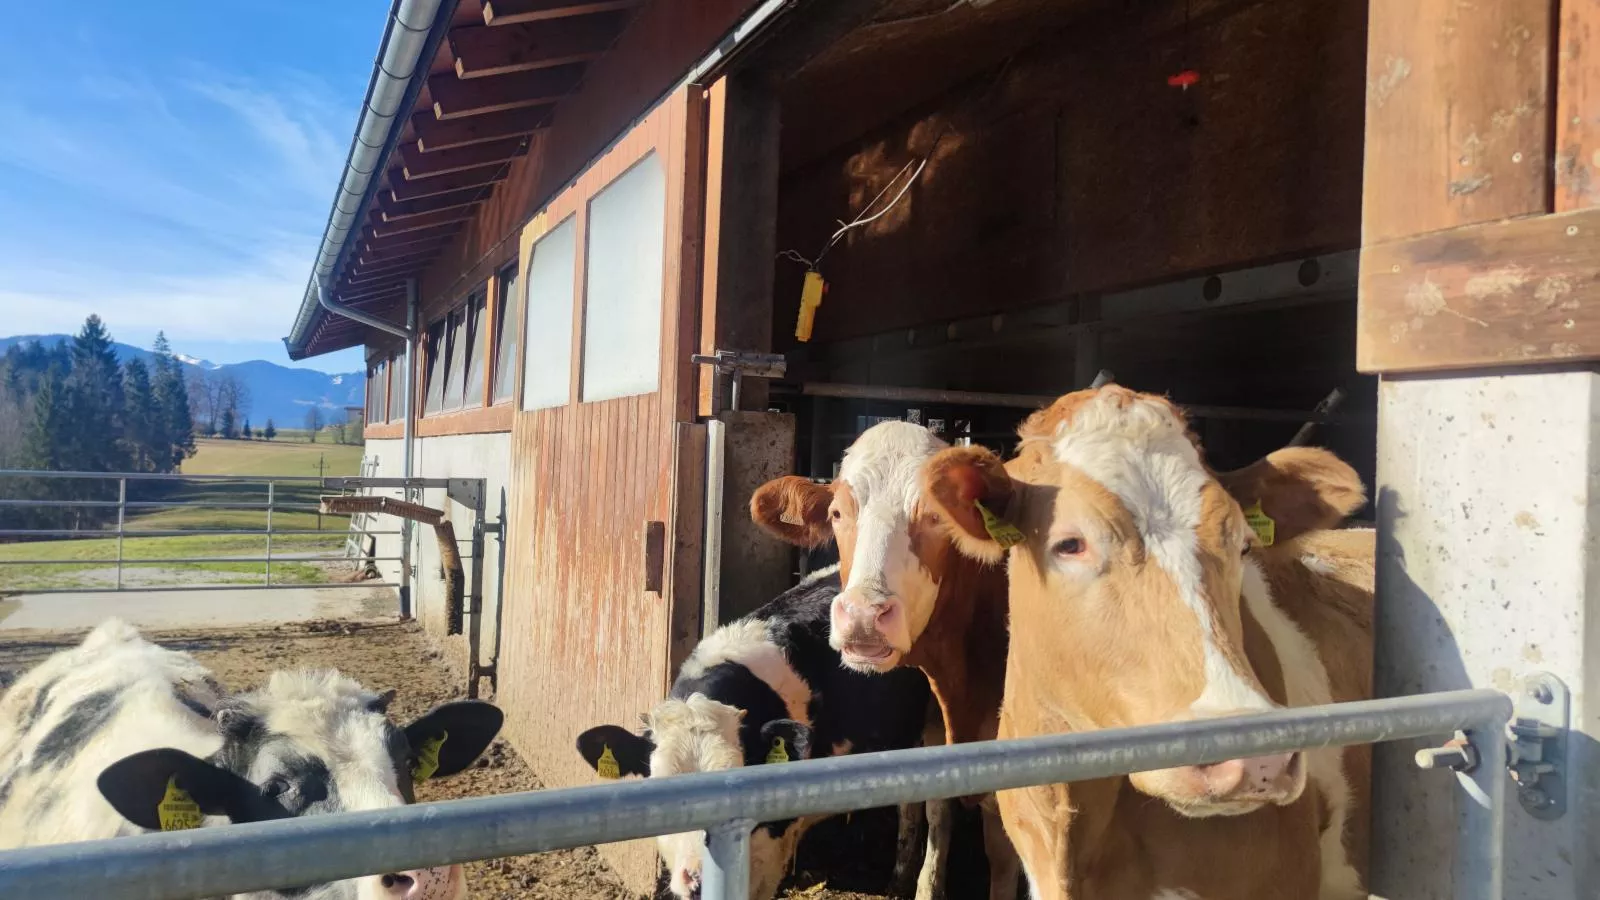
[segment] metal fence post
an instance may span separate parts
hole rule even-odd
[[[127,494],[127,478],[119,478],[119,491],[117,521],[117,559],[115,576],[117,590],[121,591],[123,584],[124,537]]]
[[[1491,719],[1466,733],[1477,754],[1477,763],[1470,772],[1457,772],[1456,776],[1464,795],[1457,802],[1458,836],[1454,852],[1454,889],[1450,895],[1463,900],[1502,900],[1504,893],[1504,830],[1508,773],[1506,728],[1509,718]]]
[[[756,823],[747,819],[736,819],[707,831],[707,852],[702,865],[702,900],[746,900],[749,896],[750,862],[749,857],[751,831]]]
[[[271,575],[273,540],[273,515],[275,500],[275,482],[267,481],[266,538],[265,584],[271,585]]]

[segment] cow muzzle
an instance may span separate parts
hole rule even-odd
[[[464,871],[460,865],[391,873],[371,878],[372,890],[362,894],[381,900],[464,900],[467,896]]]
[[[834,598],[831,610],[831,643],[841,654],[843,663],[849,668],[866,673],[886,672],[898,666],[903,653],[895,647],[891,637],[900,627],[904,617],[900,602],[894,597],[869,602],[854,592],[847,591]]]
[[[1286,806],[1298,800],[1304,791],[1307,776],[1305,757],[1301,751],[1155,771],[1129,776],[1135,787],[1145,793],[1166,801],[1180,814],[1195,818],[1246,814],[1270,805]]]

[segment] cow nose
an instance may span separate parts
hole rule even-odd
[[[381,896],[387,900],[432,900],[432,898],[446,896],[439,892],[448,886],[450,879],[450,869],[433,869],[413,870],[382,875],[379,880],[382,889]]]
[[[1290,753],[1243,759],[1230,760],[1196,767],[1210,794],[1215,797],[1248,796],[1275,796],[1292,792],[1300,764],[1300,753]]]
[[[702,891],[700,872],[685,869],[679,872],[680,883],[684,885],[685,900],[700,900]]]

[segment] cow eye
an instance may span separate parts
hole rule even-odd
[[[836,509],[832,509],[830,512],[830,517],[833,521],[837,521],[842,518],[842,514],[840,510]]]
[[[289,791],[291,786],[288,780],[281,776],[275,776],[265,783],[262,788],[262,792],[266,797],[275,799],[280,797]]]
[[[1072,537],[1056,541],[1051,547],[1051,553],[1058,557],[1066,558],[1081,555],[1086,549],[1083,539],[1078,537]]]

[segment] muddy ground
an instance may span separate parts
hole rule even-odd
[[[437,703],[460,696],[464,679],[452,672],[416,624],[315,623],[220,630],[149,631],[149,638],[192,653],[212,669],[227,687],[240,691],[257,685],[275,668],[335,667],[375,690],[399,689],[390,713],[405,722]],[[802,844],[795,871],[779,897],[812,900],[882,900],[894,854],[895,816],[892,810],[870,810],[818,824]],[[628,900],[639,896],[627,890],[591,847],[468,865],[472,896],[477,900]],[[504,740],[497,740],[476,767],[456,777],[420,787],[417,800],[424,802],[541,789],[539,778]],[[0,631],[0,689],[54,651],[75,644],[83,632]],[[949,898],[985,897],[983,862],[975,816],[963,814],[958,826]]]

